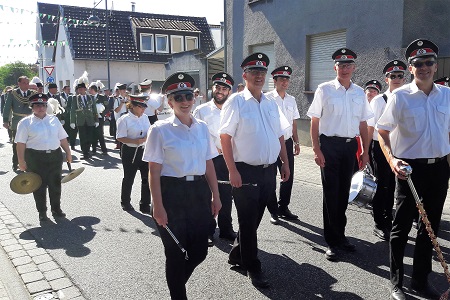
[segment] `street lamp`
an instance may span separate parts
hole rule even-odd
[[[106,49],[107,69],[107,85],[109,90],[111,89],[110,82],[110,71],[109,50],[109,24],[108,9],[107,0],[105,0],[105,9],[106,29],[106,37],[105,39],[106,43],[105,47]],[[92,11],[92,15],[88,18],[88,22],[95,25],[100,23],[100,18],[93,13]],[[94,9],[100,4],[102,0],[100,0],[94,7]]]

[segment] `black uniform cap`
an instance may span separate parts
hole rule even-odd
[[[147,102],[149,98],[148,96],[142,95],[134,95],[130,94],[129,97],[129,98],[132,103],[132,104],[137,105],[137,104],[140,105],[147,107]]]
[[[168,77],[164,83],[161,89],[162,93],[165,94],[169,95],[175,93],[193,93],[193,89],[195,85],[195,81],[193,77],[186,73],[181,72],[177,72]]]
[[[49,83],[48,86],[49,89],[53,88],[57,88],[57,84],[53,83]]]
[[[280,66],[272,71],[271,74],[273,78],[280,77],[290,78],[292,73],[292,68],[288,66]]]
[[[405,63],[399,60],[395,60],[391,61],[384,67],[383,72],[386,76],[392,72],[406,72],[407,67]]]
[[[406,48],[405,56],[408,61],[410,64],[412,60],[416,58],[434,56],[432,57],[437,57],[439,50],[437,45],[430,41],[425,39],[417,39],[408,45],[407,50]]]
[[[254,53],[246,57],[241,64],[241,67],[244,71],[248,69],[255,69],[253,68],[267,70],[269,65],[270,61],[267,55],[263,53]]]
[[[42,103],[43,104],[47,104],[48,98],[49,97],[45,94],[39,93],[33,93],[29,98],[29,103],[31,107],[34,104]]]
[[[213,83],[213,85],[217,84],[222,85],[231,89],[234,84],[234,80],[233,80],[232,76],[227,73],[223,72],[219,72],[219,73],[214,74],[211,79]]]
[[[448,88],[449,84],[450,78],[448,77],[443,77],[439,79],[437,79],[433,82],[440,85],[447,86]]]
[[[377,80],[371,80],[367,82],[366,82],[364,86],[364,91],[368,88],[372,88],[377,90],[379,92],[381,91],[382,87],[381,83]]]
[[[340,48],[333,53],[332,58],[335,62],[335,63],[340,62],[345,63],[349,63],[354,62],[354,61],[357,57],[356,53],[351,50],[347,48]]]

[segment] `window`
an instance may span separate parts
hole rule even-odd
[[[346,31],[342,29],[342,31],[313,35],[307,37],[308,57],[309,62],[307,64],[306,78],[307,80],[305,89],[309,91],[315,91],[318,85],[324,82],[329,81],[335,78],[336,74],[333,68],[334,62],[331,57],[334,52],[338,49],[346,46]]]
[[[140,46],[141,52],[154,52],[153,34],[147,34],[141,33],[140,38]]]
[[[171,53],[176,53],[184,51],[184,48],[183,37],[181,36],[172,35],[171,38]]]
[[[156,35],[156,52],[161,53],[167,53],[169,52],[168,43],[168,36],[166,35]]]
[[[199,48],[198,47],[198,39],[197,37],[187,36],[185,37],[186,45],[186,51],[187,51]]]

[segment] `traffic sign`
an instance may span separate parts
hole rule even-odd
[[[54,66],[45,66],[43,67],[49,76],[51,76],[53,71],[54,71]]]
[[[54,77],[48,76],[47,78],[47,82],[50,83],[54,83],[55,81]]]

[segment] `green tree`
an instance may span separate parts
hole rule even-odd
[[[18,77],[22,76],[26,76],[30,78],[38,75],[37,67],[33,64],[26,64],[22,62],[19,61],[1,66],[0,67],[0,88],[3,90],[6,86],[17,85],[17,81]]]

